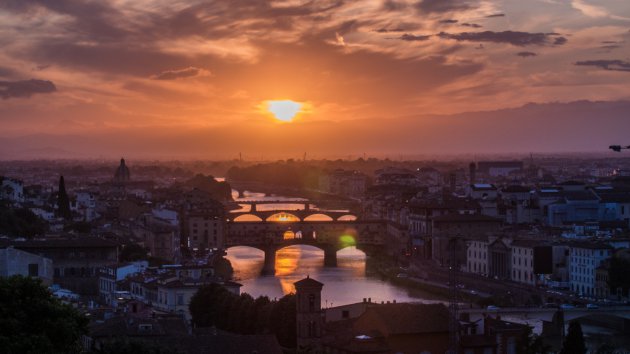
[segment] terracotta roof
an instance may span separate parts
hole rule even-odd
[[[365,313],[358,318],[356,322],[360,322],[362,317],[367,316],[371,312],[378,317],[387,330],[390,335],[395,334],[405,334],[424,333],[447,332],[449,323],[449,310],[442,304],[420,304],[398,303],[396,304],[384,304],[368,308]]]

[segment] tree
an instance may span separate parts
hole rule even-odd
[[[65,305],[57,299],[42,285],[40,280],[21,276],[14,276],[7,278],[0,278],[0,347],[4,353],[11,354],[16,353],[81,353],[80,337],[87,332],[88,320],[69,305]]]
[[[596,354],[614,354],[615,352],[615,347],[612,346],[612,345],[605,343],[599,347],[595,353]]]
[[[130,243],[123,245],[120,254],[120,262],[126,262],[142,260],[146,260],[149,258],[147,249],[136,243]]]
[[[169,348],[164,348],[152,343],[145,342],[140,340],[118,339],[114,339],[114,340],[106,342],[98,349],[91,352],[94,354],[178,354],[182,352]]]
[[[22,208],[14,209],[6,203],[0,202],[0,234],[3,234],[15,237],[30,237],[42,235],[48,230],[48,223],[36,215],[29,208]]]
[[[583,335],[581,326],[578,321],[574,321],[569,324],[568,332],[563,344],[560,354],[586,354],[586,348]]]
[[[282,346],[292,348],[296,347],[296,311],[295,294],[287,294],[279,300],[271,302],[267,297],[259,297],[255,300],[248,294],[244,293],[239,296],[230,292],[220,285],[216,284],[211,284],[201,288],[192,298],[189,307],[194,325],[198,327],[209,327],[213,326],[219,329],[241,334],[262,334],[273,333]]]
[[[519,347],[517,352],[520,354],[545,354],[549,353],[551,347],[544,345],[541,337],[533,333],[532,327],[528,326],[527,325],[527,329],[523,333],[523,335],[519,343]]]
[[[58,215],[66,220],[71,220],[72,216],[70,208],[69,198],[66,191],[65,185],[65,181],[63,175],[59,178],[59,188],[57,198],[58,211]]]
[[[608,284],[612,294],[616,294],[617,289],[621,287],[623,295],[627,295],[630,287],[630,272],[627,271],[630,269],[630,260],[625,258],[620,255],[614,255],[610,260],[609,277]]]

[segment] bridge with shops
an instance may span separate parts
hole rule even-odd
[[[240,221],[228,220],[226,227],[226,248],[241,246],[253,247],[262,250],[265,255],[263,274],[275,274],[275,255],[278,250],[293,245],[308,245],[316,247],[324,251],[324,265],[329,266],[336,266],[337,262],[336,252],[347,247],[354,246],[369,255],[386,245],[386,224],[380,221],[341,220],[336,219],[325,221],[313,221],[305,220],[304,214],[292,212],[292,217],[287,217],[287,221],[268,221],[268,218],[257,221]],[[266,212],[262,213],[249,213],[250,215],[266,216]],[[275,210],[274,214],[281,214],[285,212]]]
[[[316,221],[323,221],[322,217],[327,221],[341,221],[345,219],[345,221],[357,219],[357,214],[347,210],[321,210],[312,207],[312,202],[305,200],[249,200],[245,201],[237,201],[236,204],[249,206],[249,209],[245,211],[234,211],[227,214],[228,221],[234,221],[240,217],[248,215],[253,216],[263,222],[270,221],[289,221],[293,220],[306,221],[315,217],[320,219]],[[259,208],[258,205],[278,205],[284,207],[269,209]],[[274,220],[274,215],[280,218],[284,216],[284,220]],[[294,208],[289,208],[285,206],[296,207]]]

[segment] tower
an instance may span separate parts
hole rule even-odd
[[[321,291],[324,284],[308,277],[294,283],[297,299],[296,304],[297,344],[298,348],[307,348],[312,350],[319,348],[322,335],[323,319],[321,307]]]

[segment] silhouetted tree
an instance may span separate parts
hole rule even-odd
[[[65,185],[65,181],[63,175],[59,178],[59,188],[57,197],[58,215],[66,220],[71,220],[72,216],[70,206],[69,198],[66,191]]]
[[[627,270],[630,269],[630,261],[615,254],[610,260],[609,277],[608,284],[612,294],[616,294],[616,289],[621,288],[623,295],[627,295],[630,288],[630,272]]]
[[[134,243],[124,244],[120,253],[120,261],[125,262],[142,260],[146,260],[149,258],[148,254],[148,250],[144,248],[138,244]]]
[[[563,344],[560,354],[586,354],[586,348],[583,335],[581,326],[578,321],[574,321],[569,324],[568,332]]]
[[[259,297],[255,300],[248,294],[235,295],[227,290],[222,286],[217,284],[212,284],[203,287],[192,297],[189,307],[193,323],[199,327],[206,327],[215,326],[220,329],[241,334],[254,334],[273,333],[283,347],[296,347],[296,313],[295,294],[286,295],[279,300],[271,302],[267,297]]]
[[[605,343],[599,347],[595,353],[596,354],[614,354],[615,352],[615,347],[612,346],[612,345]]]
[[[22,208],[14,209],[6,203],[0,202],[0,234],[16,237],[32,237],[44,234],[48,228],[47,222],[36,215],[29,208]]]
[[[41,284],[40,280],[21,276],[13,276],[8,278],[0,278],[0,347],[2,352],[7,354],[20,353],[81,353],[80,337],[87,332],[88,320],[73,308],[60,302]]]
[[[523,335],[519,344],[518,353],[521,354],[547,354],[552,349],[548,346],[544,345],[541,337],[533,333],[532,327],[528,326]]]

